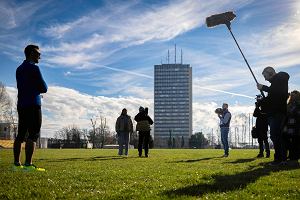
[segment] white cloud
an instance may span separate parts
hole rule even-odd
[[[66,55],[69,59],[65,59],[63,64],[77,66],[87,61],[101,60],[100,55],[93,56],[95,50],[101,54],[109,55],[117,50],[135,45],[142,44],[149,41],[169,40],[179,35],[195,28],[199,27],[204,24],[205,17],[214,12],[221,11],[225,9],[235,7],[237,8],[250,2],[251,1],[235,1],[234,3],[230,1],[214,1],[206,2],[188,0],[173,2],[167,5],[159,7],[154,7],[150,9],[141,7],[140,12],[134,9],[137,5],[134,3],[128,5],[124,4],[107,8],[102,8],[95,11],[74,21],[63,24],[53,25],[44,29],[43,34],[60,38],[62,42],[55,46],[44,46],[45,51],[57,52],[50,56],[55,57],[51,59],[52,64],[62,64],[60,60]],[[83,50],[81,58],[85,57],[88,59],[77,59],[78,56],[71,59],[70,52],[80,52]],[[73,37],[73,42],[64,42],[67,40],[72,40]]]
[[[299,16],[300,3],[297,1],[290,1],[289,4],[282,2],[284,4],[288,5],[288,9],[285,14],[283,19],[278,23],[274,26],[269,27],[260,32],[256,33],[243,37],[243,44],[249,51],[251,57],[256,59],[256,65],[265,66],[269,65],[276,66],[280,68],[288,68],[295,65],[299,65],[300,61],[299,55],[300,51],[299,42],[300,44],[300,14]]]
[[[42,136],[46,136],[50,137],[54,135],[55,132],[63,127],[74,124],[81,128],[91,129],[90,119],[101,116],[106,118],[109,126],[113,132],[115,121],[123,108],[127,108],[129,114],[133,118],[138,112],[139,106],[149,107],[150,116],[153,118],[153,98],[147,98],[125,97],[113,98],[101,96],[93,96],[79,92],[75,90],[67,88],[55,86],[50,86],[48,92],[43,95],[43,100],[42,105],[43,115]],[[207,134],[211,129],[218,130],[218,118],[214,112],[216,108],[222,106],[217,104],[214,102],[207,102],[205,103],[193,103],[193,131],[196,132],[203,130]],[[233,115],[232,126],[240,126],[244,124],[243,119],[237,115],[243,113],[247,114],[251,113],[254,107],[252,106],[243,106],[236,104],[238,105],[230,105],[230,110]],[[15,99],[17,91],[15,88],[7,87],[10,95]]]
[[[46,5],[49,1],[44,1],[42,2],[38,1],[34,1],[19,3],[15,3],[11,1],[7,1],[3,0],[5,1],[0,1],[0,17],[1,15],[0,22],[0,28],[7,29],[13,29],[25,24],[30,23],[31,20],[29,20],[37,11]]]

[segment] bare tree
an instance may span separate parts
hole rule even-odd
[[[95,119],[91,119],[92,128],[93,129],[89,131],[89,135],[88,136],[93,145],[93,148],[103,148],[104,144],[107,144],[112,142],[115,140],[110,136],[112,135],[108,126],[106,122],[106,118],[104,117],[99,117]],[[100,124],[97,126],[95,125]]]
[[[11,109],[12,105],[12,101],[7,92],[6,89],[5,85],[1,82],[0,83],[0,121],[6,120],[10,117],[9,116]]]
[[[81,140],[83,136],[83,131],[78,128],[77,126],[73,125],[69,126],[64,127],[56,132],[55,134],[55,138],[57,139],[61,139],[63,142],[63,146],[65,147],[74,148],[80,148],[81,146]]]
[[[5,85],[1,82],[0,83],[0,121],[4,122],[9,123],[9,129],[10,133],[14,133],[13,134],[15,139],[17,132],[17,105],[13,105],[12,100],[6,90],[6,89]],[[14,137],[11,135],[10,134],[10,139],[12,139]]]

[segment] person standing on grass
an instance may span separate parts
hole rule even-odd
[[[286,165],[286,161],[287,159],[285,153],[283,140],[282,133],[282,128],[287,111],[288,88],[289,74],[285,72],[276,73],[273,67],[267,67],[263,70],[262,75],[264,76],[265,80],[270,82],[271,84],[270,86],[266,86],[258,83],[257,85],[257,89],[268,93],[266,100],[267,108],[268,122],[270,129],[270,137],[274,145],[275,154],[274,155],[274,161],[269,164],[273,166],[282,165]]]
[[[286,156],[288,152],[288,164],[291,165],[299,166],[298,159],[299,161],[300,155],[300,103],[300,92],[296,90],[295,90],[290,93],[290,95],[288,100],[287,109],[287,115],[284,126],[283,131],[284,144],[286,148],[284,148],[286,152],[285,151]]]
[[[255,109],[253,115],[255,118],[256,116],[256,126],[255,124],[256,129],[257,137],[259,145],[259,153],[256,158],[260,158],[264,157],[264,148],[266,152],[266,158],[269,158],[270,156],[270,151],[267,133],[268,131],[268,120],[266,110],[265,99],[261,97],[263,96],[258,96],[257,98],[257,102],[255,102]]]
[[[221,137],[222,144],[224,149],[224,153],[223,157],[228,157],[229,155],[229,149],[228,138],[230,123],[231,118],[231,114],[228,109],[228,105],[227,103],[223,103],[221,112],[217,114],[220,120],[220,123]]]
[[[115,130],[117,133],[119,146],[118,155],[123,155],[123,146],[125,146],[125,156],[128,156],[129,137],[129,134],[133,132],[133,124],[130,116],[128,115],[127,114],[127,110],[128,109],[124,108],[121,113],[121,114],[117,119],[115,126]]]
[[[39,68],[36,64],[39,63],[40,56],[41,54],[38,46],[34,45],[28,45],[24,51],[26,59],[23,62],[16,70],[16,79],[17,83],[18,95],[17,107],[19,120],[18,121],[18,133],[16,138],[15,138],[13,150],[14,154],[14,170],[37,171],[45,171],[45,169],[36,167],[33,163],[32,159],[36,144],[37,140],[40,136],[40,130],[42,122],[41,101],[40,93],[46,93],[48,88],[43,78]],[[24,166],[22,165],[20,160],[21,154],[21,146],[24,141],[26,141],[25,148],[25,153],[26,157]]]
[[[148,157],[149,150],[150,132],[151,130],[150,125],[154,124],[153,123],[153,120],[149,117],[148,112],[148,108],[139,107],[139,112],[134,118],[137,123],[136,127],[136,131],[139,131],[138,147],[139,157],[143,156],[142,155],[142,150],[144,146],[145,156],[146,157]]]

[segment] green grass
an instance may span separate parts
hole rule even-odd
[[[150,150],[150,158],[137,158],[137,150],[130,150],[128,158],[116,156],[117,150],[56,149],[38,149],[35,154],[35,165],[46,168],[47,172],[15,172],[11,171],[12,163],[12,150],[0,150],[0,199],[200,199],[300,199],[300,168],[290,167],[272,167],[267,164],[273,159],[254,159],[259,150],[231,150],[229,158],[219,158],[223,154],[222,150],[163,150],[156,149]]]

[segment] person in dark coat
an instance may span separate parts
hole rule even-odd
[[[267,133],[268,131],[268,120],[266,110],[265,100],[260,96],[257,97],[257,101],[255,104],[255,109],[253,115],[255,118],[256,116],[256,123],[255,128],[256,126],[256,132],[259,145],[259,154],[257,155],[257,159],[258,158],[264,157],[264,148],[265,146],[266,156],[268,159],[270,156],[270,151]]]
[[[139,138],[138,143],[138,147],[139,157],[143,156],[142,155],[142,150],[144,146],[145,156],[146,157],[148,157],[149,150],[150,132],[151,128],[149,126],[153,124],[153,120],[148,116],[148,108],[139,107],[139,113],[136,115],[134,119],[137,123],[136,127],[136,131],[138,131]]]
[[[300,92],[296,90],[291,92],[288,102],[287,109],[287,115],[285,123],[283,130],[283,136],[284,136],[286,155],[288,152],[288,160],[289,158],[288,164],[297,165],[299,165],[298,161],[300,157],[300,104]]]
[[[270,137],[274,145],[275,154],[274,155],[274,161],[270,164],[274,166],[281,165],[286,165],[286,161],[287,159],[284,150],[282,134],[282,125],[283,125],[287,110],[288,86],[289,74],[285,72],[280,72],[276,73],[273,67],[266,67],[262,73],[265,79],[272,84],[268,86],[257,83],[257,89],[268,93],[266,99],[268,122],[270,129]]]
[[[125,108],[123,109],[122,110],[121,115],[118,117],[115,126],[115,131],[117,132],[119,147],[118,151],[118,155],[123,155],[123,149],[125,149],[125,151],[124,155],[127,156],[128,156],[129,141],[129,136],[133,131],[133,126],[131,118],[128,114],[127,116],[127,109]]]

